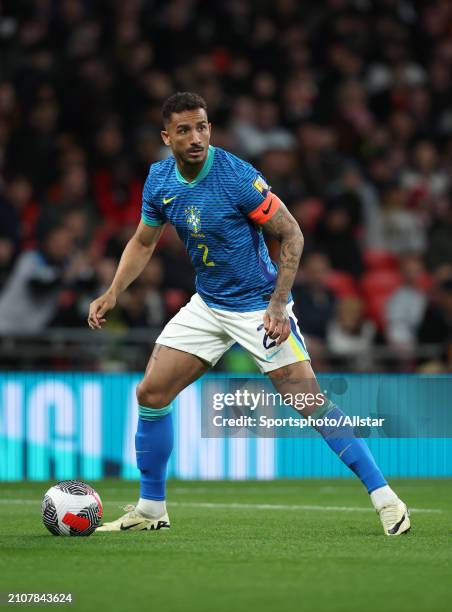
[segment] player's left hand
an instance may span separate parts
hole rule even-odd
[[[276,345],[278,346],[287,340],[290,334],[290,321],[286,309],[286,303],[276,302],[270,301],[269,305],[264,315],[263,321],[265,330],[269,338],[276,340]]]

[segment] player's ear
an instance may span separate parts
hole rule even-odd
[[[161,136],[163,141],[166,146],[169,146],[170,144],[170,138],[168,133],[166,130],[162,130],[161,132]]]

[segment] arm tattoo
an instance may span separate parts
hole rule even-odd
[[[289,293],[292,287],[298,267],[303,248],[304,242],[303,236],[297,222],[283,204],[270,220],[266,222],[263,226],[266,232],[271,236],[280,242],[280,252],[276,285],[272,297],[279,301],[286,302]]]

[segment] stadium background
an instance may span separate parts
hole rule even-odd
[[[168,154],[159,137],[161,101],[176,90],[195,90],[207,99],[215,143],[255,163],[300,223],[307,243],[294,290],[297,313],[323,386],[328,380],[344,410],[374,409],[378,385],[415,428],[427,426],[431,415],[448,415],[451,394],[439,392],[452,381],[452,267],[452,2],[446,0],[49,0],[0,0],[0,605],[9,591],[73,593],[77,611],[151,609],[173,612],[291,611],[450,612],[450,510],[452,506],[452,444],[445,428],[442,437],[375,437],[368,440],[390,483],[412,511],[412,532],[404,538],[386,538],[363,489],[319,438],[201,438],[199,432],[201,381],[186,389],[175,402],[176,447],[169,466],[168,499],[171,533],[128,532],[79,538],[53,538],[42,525],[40,505],[44,492],[59,478],[80,477],[94,486],[103,500],[106,521],[118,518],[121,506],[136,500],[138,487],[132,439],[137,416],[134,391],[160,328],[193,293],[193,270],[176,235],[167,227],[156,254],[139,280],[124,294],[102,333],[87,329],[87,305],[109,285],[122,249],[139,221],[141,189],[150,164]],[[254,365],[237,347],[219,363],[214,375],[255,377]],[[424,381],[435,386],[427,401],[416,390]],[[416,403],[428,407],[422,418],[412,408]],[[270,244],[275,259],[278,245]]]
[[[44,477],[60,477],[58,454],[66,444],[79,459],[65,476],[75,476],[87,454],[78,433],[82,410],[76,371],[85,372],[85,383],[129,386],[145,366],[153,341],[166,321],[186,302],[193,290],[193,271],[179,239],[169,227],[143,275],[122,295],[103,332],[94,334],[86,325],[88,303],[109,285],[120,255],[140,218],[141,190],[150,164],[168,154],[159,137],[161,102],[175,90],[195,90],[206,98],[213,127],[213,142],[249,160],[258,167],[300,223],[305,237],[305,250],[293,292],[299,321],[318,372],[361,372],[447,375],[452,369],[452,185],[452,113],[451,109],[452,5],[448,2],[330,0],[323,2],[233,0],[216,4],[201,0],[131,0],[127,2],[98,0],[26,0],[4,2],[0,31],[0,363],[2,479],[40,478],[29,461],[36,438],[43,444]],[[345,476],[319,440],[300,441],[306,446],[282,439],[279,452],[292,459],[269,470],[257,460],[237,477]],[[446,440],[429,442],[429,451],[416,441],[392,440],[388,473],[402,475],[427,474],[408,458],[431,455],[427,476],[452,474]],[[235,346],[215,369],[230,374],[256,371],[250,358]],[[234,477],[228,470],[191,469],[188,464],[173,463],[171,475],[179,477]],[[137,476],[128,463],[114,460],[101,447],[102,475]],[[57,431],[61,397],[71,404],[72,424],[66,432]],[[110,410],[121,412],[114,399],[100,404],[105,439]],[[63,396],[48,394],[48,380],[57,380],[66,375]],[[183,395],[187,414],[197,407],[197,385]],[[198,451],[205,450],[194,427],[183,433]],[[380,462],[389,454],[378,446],[375,451]],[[29,416],[40,412],[36,424]],[[275,259],[278,245],[270,244]]]

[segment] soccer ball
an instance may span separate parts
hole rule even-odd
[[[42,504],[42,520],[47,529],[54,535],[79,536],[88,536],[99,526],[103,512],[102,502],[96,491],[86,483],[74,480],[65,480],[57,483],[46,492]]]

